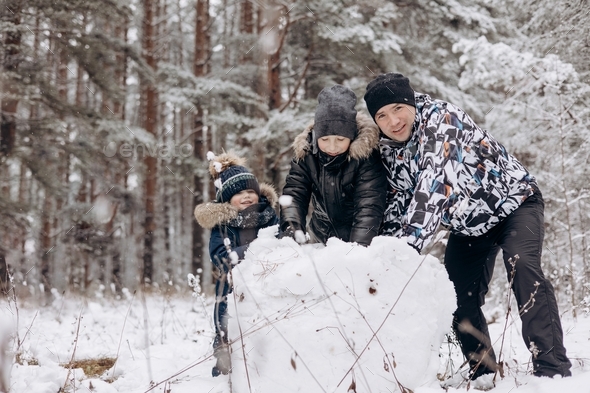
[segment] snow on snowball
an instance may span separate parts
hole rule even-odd
[[[376,237],[369,248],[331,238],[326,245],[300,245],[291,238],[275,239],[275,227],[261,230],[258,239],[251,244],[245,260],[233,268],[234,291],[229,296],[229,338],[232,343],[232,386],[235,393],[248,392],[248,377],[253,390],[260,392],[346,391],[354,379],[358,391],[386,391],[397,386],[392,369],[401,384],[412,390],[435,382],[439,364],[439,349],[445,334],[449,332],[456,301],[453,287],[442,264],[432,256],[420,256],[402,240],[390,237]]]

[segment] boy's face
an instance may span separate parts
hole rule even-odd
[[[240,211],[241,211],[254,204],[257,204],[259,201],[259,197],[257,193],[252,189],[246,189],[234,195],[230,200],[230,204],[235,207]]]
[[[332,135],[328,136],[325,136],[318,139],[318,148],[323,152],[331,156],[336,156],[343,153],[347,151],[349,147],[351,142],[350,138],[345,137],[336,135]]]
[[[410,105],[399,103],[393,103],[380,108],[375,115],[375,121],[383,133],[391,139],[397,142],[405,142],[409,140],[411,136],[413,125],[415,119],[416,111],[415,107]]]

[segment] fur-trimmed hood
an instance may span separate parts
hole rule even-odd
[[[195,217],[200,226],[206,229],[211,229],[218,225],[227,223],[238,216],[238,209],[233,206],[228,202],[221,203],[207,202],[196,206],[194,212]],[[266,183],[260,183],[260,195],[266,197],[271,207],[276,208],[278,201],[278,195],[273,186]],[[216,176],[218,174],[212,164],[210,164],[210,173],[212,169],[212,166]],[[223,156],[228,154],[224,152],[224,154],[216,157],[216,161],[222,162],[218,159]],[[231,164],[234,165],[243,165],[240,163],[238,164]],[[242,163],[244,160],[240,159]]]
[[[362,113],[357,113],[356,119],[358,130],[358,135],[351,143],[348,152],[348,158],[357,160],[364,159],[369,157],[373,149],[377,148],[380,137],[379,129],[373,120],[368,116]],[[296,137],[292,145],[296,160],[301,160],[310,152],[312,148],[309,137],[313,130],[314,122],[312,121],[305,129],[305,130]]]

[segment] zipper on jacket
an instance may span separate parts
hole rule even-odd
[[[324,196],[322,196],[322,198],[326,212],[326,217],[331,227],[337,238],[341,239],[343,240],[333,223],[327,208],[327,201],[324,194]],[[321,164],[320,167],[320,172],[321,182],[323,190],[327,190],[326,185],[326,175],[325,177],[326,168],[325,168],[327,164]]]

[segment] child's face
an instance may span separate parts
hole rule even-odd
[[[259,197],[257,193],[252,189],[246,189],[234,195],[230,200],[230,204],[235,207],[240,211],[241,211],[250,206],[259,202]]]
[[[345,137],[336,135],[332,135],[328,136],[325,136],[318,139],[318,148],[323,152],[331,156],[336,156],[343,153],[347,151],[349,147],[351,142],[350,138]]]

